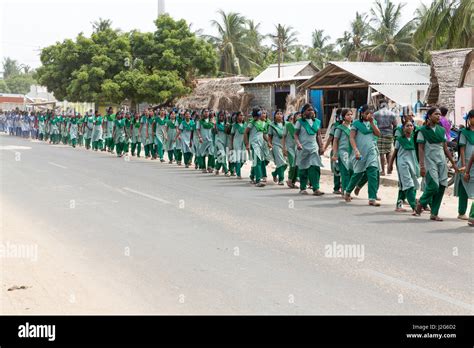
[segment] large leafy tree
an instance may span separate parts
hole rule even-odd
[[[12,76],[17,75],[21,72],[21,67],[19,63],[15,60],[9,57],[5,57],[2,64],[3,66],[3,75],[4,79],[6,79]]]
[[[0,79],[0,93],[10,93],[10,90],[4,79]]]
[[[166,103],[190,91],[190,86],[194,77],[203,74],[214,74],[216,69],[216,55],[211,45],[205,42],[192,33],[184,20],[175,21],[167,15],[162,15],[155,22],[157,28],[154,33],[141,33],[137,31],[125,33],[113,29],[109,20],[100,20],[94,24],[94,31],[89,39],[80,33],[75,41],[67,40],[45,48],[41,55],[42,66],[38,70],[38,78],[59,100],[66,99],[71,101],[120,102],[127,98],[134,104],[144,101],[152,103]]]
[[[3,66],[4,78],[0,83],[0,92],[4,93],[27,94],[30,90],[30,86],[36,83],[34,77],[34,73],[28,65],[20,64],[15,60],[9,57],[5,57],[3,61]]]
[[[417,55],[417,50],[413,44],[414,21],[411,21],[401,27],[401,15],[404,4],[400,3],[396,5],[389,0],[376,0],[373,7],[370,12],[372,16],[371,21],[372,24],[370,38],[372,42],[370,46],[370,52],[376,55],[383,61],[414,61],[418,60]]]

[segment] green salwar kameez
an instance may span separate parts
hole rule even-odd
[[[421,127],[417,136],[417,143],[424,144],[424,163],[426,171],[426,175],[423,181],[423,193],[419,201],[423,207],[431,206],[431,216],[438,216],[439,211],[446,187],[448,183],[448,171],[444,149],[444,144],[446,140],[444,127],[437,125],[434,128],[426,126]]]

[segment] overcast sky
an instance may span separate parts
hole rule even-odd
[[[39,55],[40,49],[67,38],[75,38],[80,31],[90,36],[92,29],[91,23],[99,18],[111,19],[114,26],[126,31],[133,29],[144,31],[154,31],[153,21],[157,16],[158,0],[0,0],[0,60],[8,56],[34,68],[40,65]],[[249,18],[261,23],[263,33],[272,32],[275,24],[279,23],[293,26],[298,33],[299,44],[311,45],[311,32],[315,29],[324,29],[333,41],[349,28],[349,23],[355,16],[356,11],[368,12],[374,0],[165,0],[165,11],[175,18],[183,18],[193,25],[193,29],[203,29],[206,34],[216,34],[209,21],[217,18],[216,11],[220,9],[238,12]],[[392,1],[396,3],[404,2],[403,21],[405,22],[411,19],[421,0]],[[423,0],[426,4],[431,0]]]

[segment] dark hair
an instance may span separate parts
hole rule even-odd
[[[424,119],[428,120],[431,115],[438,110],[440,109],[437,107],[432,107],[429,109],[428,110],[426,114],[426,118]]]
[[[338,108],[336,111],[335,118],[335,122],[342,123],[343,119],[342,113],[343,109],[342,108]]]
[[[345,109],[342,109],[340,116],[340,118],[339,123],[343,123],[344,119],[348,112],[352,111],[351,110],[347,108],[343,108]]]
[[[469,119],[474,117],[474,109],[471,110],[466,114],[465,119],[465,127],[468,128],[469,126]]]
[[[373,111],[373,108],[366,104],[360,106],[358,110],[359,114],[359,120],[362,120],[363,117],[362,116],[368,111]]]
[[[253,108],[252,112],[252,116],[253,118],[258,117],[262,116],[261,115],[261,109],[259,108]]]
[[[308,103],[307,103],[302,107],[301,112],[302,115],[307,109],[312,108],[312,105]]]
[[[446,116],[449,110],[444,106],[443,106],[439,108],[440,111],[442,116]]]

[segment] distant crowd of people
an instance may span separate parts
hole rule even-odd
[[[246,161],[251,160],[250,184],[263,188],[267,182],[267,165],[273,161],[275,168],[270,174],[276,184],[299,190],[299,194],[307,194],[310,188],[315,196],[325,195],[320,189],[322,155],[331,146],[331,169],[334,175],[333,193],[349,203],[366,183],[368,187],[368,205],[380,206],[379,189],[380,177],[392,172],[395,164],[399,181],[399,193],[396,205],[396,212],[410,212],[416,217],[429,210],[431,220],[440,222],[439,211],[448,181],[448,160],[456,173],[455,194],[459,197],[458,218],[474,226],[474,203],[468,217],[466,215],[468,200],[474,198],[474,169],[472,165],[474,150],[474,109],[465,116],[465,127],[458,133],[459,159],[456,163],[446,144],[450,137],[450,125],[446,118],[447,108],[432,107],[426,113],[423,125],[417,125],[409,108],[400,116],[389,109],[383,100],[377,111],[369,105],[362,105],[354,115],[352,109],[337,109],[335,121],[328,130],[327,141],[323,143],[320,122],[311,104],[305,104],[299,112],[284,115],[280,109],[271,114],[262,108],[255,108],[248,116],[239,111],[231,113],[224,111],[215,112],[211,110],[147,109],[140,113],[115,112],[109,107],[104,116],[98,111],[82,114],[50,111],[32,112],[9,111],[0,113],[0,130],[12,135],[36,139],[54,144],[64,143],[95,151],[107,151],[120,157],[127,155],[141,157],[143,147],[145,159],[165,161],[165,154],[169,163],[191,167],[206,173],[242,178],[241,168]],[[417,192],[421,187],[423,192],[417,200]],[[423,178],[420,186],[419,177]]]

